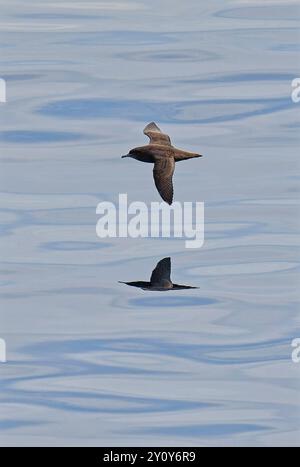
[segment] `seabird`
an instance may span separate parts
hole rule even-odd
[[[172,146],[170,138],[167,134],[162,133],[158,126],[154,122],[150,122],[143,130],[144,134],[148,136],[150,140],[148,145],[131,149],[127,155],[121,157],[123,158],[129,157],[146,163],[154,163],[153,175],[156,187],[162,198],[166,202],[171,205],[173,201],[173,184],[172,179],[175,167],[175,163],[186,159],[202,157],[202,155],[178,149]]]
[[[171,258],[167,257],[159,261],[157,265],[153,271],[151,277],[150,282],[139,281],[133,282],[118,282],[126,285],[140,288],[144,290],[155,291],[183,290],[184,289],[196,289],[199,287],[195,287],[183,285],[173,284],[171,280]]]

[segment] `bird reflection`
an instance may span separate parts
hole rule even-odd
[[[159,261],[157,265],[153,271],[149,282],[142,281],[130,282],[119,282],[126,285],[140,288],[144,290],[157,291],[184,290],[182,289],[197,289],[198,287],[189,286],[185,285],[173,284],[171,280],[171,258],[167,257]]]

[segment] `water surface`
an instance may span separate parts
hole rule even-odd
[[[300,445],[299,422],[299,366],[291,362],[291,339],[300,336],[299,303],[299,106],[291,101],[291,81],[299,75],[299,6],[297,2],[211,1],[123,1],[21,2],[14,0],[2,5],[0,75],[7,80],[7,104],[1,104],[1,175],[0,211],[1,259],[0,280],[1,294],[0,334],[7,342],[8,362],[0,367],[1,402],[0,445],[144,445],[181,446]],[[154,119],[177,145],[205,155],[204,159],[183,163],[175,174],[176,201],[205,201],[205,245],[197,251],[185,249],[183,240],[153,239],[97,239],[95,205],[104,200],[117,201],[119,193],[129,193],[129,201],[158,201],[148,166],[119,158],[133,146],[144,143],[143,126]],[[172,256],[173,282],[200,286],[198,290],[164,293],[133,290],[117,281],[146,279],[159,258]]]

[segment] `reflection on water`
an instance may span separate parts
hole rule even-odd
[[[169,291],[193,289],[197,289],[197,287],[190,286],[184,285],[174,284],[171,279],[171,258],[167,257],[159,261],[158,263],[152,272],[151,277],[149,282],[144,281],[122,282],[121,283],[144,290],[149,291]]]
[[[1,77],[7,80],[7,103],[1,105],[0,282],[1,295],[0,334],[7,342],[8,362],[0,366],[1,410],[0,435],[1,445],[120,445],[179,445],[299,445],[299,366],[291,362],[291,339],[300,336],[298,305],[299,189],[298,162],[299,130],[299,107],[291,101],[291,80],[299,75],[299,7],[294,1],[289,4],[215,0],[208,3],[191,0],[188,7],[180,1],[150,2],[77,2],[26,2],[26,7],[12,1],[2,6],[1,35]],[[182,166],[176,175],[176,201],[205,201],[205,245],[198,251],[185,250],[181,239],[96,239],[96,208],[100,200],[116,201],[119,193],[128,193],[129,201],[153,202],[153,186],[142,164],[122,164],[120,157],[126,147],[145,142],[139,128],[152,120],[163,124],[167,133],[176,135],[176,145],[206,154],[200,167]],[[172,257],[174,279],[181,284],[199,285],[200,289],[147,294],[137,288],[121,286],[117,280],[146,279],[159,258]]]

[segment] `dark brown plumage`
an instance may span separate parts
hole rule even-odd
[[[144,128],[144,134],[148,136],[150,140],[148,145],[132,149],[128,154],[121,157],[129,157],[147,163],[154,163],[153,175],[156,187],[162,198],[166,202],[171,205],[173,201],[173,175],[175,168],[175,163],[186,159],[202,157],[200,154],[193,153],[175,148],[171,143],[169,136],[163,133],[153,121]]]
[[[181,290],[186,289],[197,289],[197,287],[187,286],[185,285],[173,284],[171,280],[171,258],[167,257],[159,261],[157,265],[153,271],[151,277],[150,282],[139,281],[131,282],[119,282],[126,285],[140,288],[144,290],[157,291]]]

